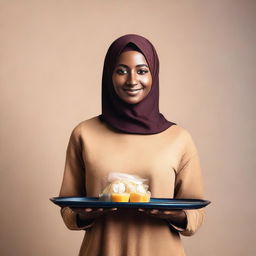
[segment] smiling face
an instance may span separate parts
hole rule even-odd
[[[151,89],[152,83],[152,78],[151,73],[144,55],[137,51],[125,51],[118,57],[116,65],[113,72],[112,78],[114,89],[117,95],[124,101],[130,104],[135,104],[141,101],[147,96]]]

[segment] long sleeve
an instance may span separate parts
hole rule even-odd
[[[63,179],[60,194],[61,197],[72,196],[86,196],[85,179],[85,168],[83,159],[82,154],[82,144],[80,138],[80,131],[78,127],[76,127],[71,134],[66,153],[66,159]],[[67,227],[72,230],[82,230],[90,227],[92,224],[87,225],[83,226],[78,226],[78,222],[77,215],[71,208],[67,207],[63,207],[61,210],[61,215]]]
[[[203,194],[201,174],[197,152],[190,136],[185,129],[177,125],[172,126],[163,132],[148,136],[137,134],[124,134],[111,128],[97,117],[79,123],[72,133],[68,146],[64,177],[60,196],[97,196],[106,186],[108,175],[112,172],[127,172],[148,179],[151,192],[154,197],[198,198],[202,200]],[[93,227],[86,229],[80,251],[80,256],[96,255],[112,256],[117,255],[141,256],[166,255],[185,256],[185,254],[180,235],[192,235],[202,223],[204,213],[200,210],[186,211],[187,225],[181,225],[184,229],[179,230],[179,228],[165,222],[167,215],[162,219],[154,218],[143,214],[132,209],[119,209],[116,211],[107,213],[100,217],[93,220]],[[85,229],[85,222],[81,223],[72,210],[66,207],[61,210],[64,221],[69,228],[74,230]],[[180,223],[179,215],[175,215],[173,224]],[[81,221],[87,217],[81,215]]]
[[[183,155],[176,173],[175,188],[174,198],[199,199],[203,199],[203,187],[201,171],[200,163],[198,153],[194,143],[190,135],[188,133],[188,143],[186,144],[185,151]],[[184,210],[187,218],[187,225],[185,229],[180,229],[172,225],[176,229],[183,235],[187,236],[191,236],[196,232],[203,222],[205,214],[204,208],[200,208],[202,209]]]

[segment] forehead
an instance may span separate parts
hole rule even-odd
[[[134,66],[142,64],[146,64],[147,66],[147,62],[144,56],[144,55],[137,51],[126,51],[122,53],[121,53],[117,60],[117,65],[122,64],[124,64],[128,66]]]

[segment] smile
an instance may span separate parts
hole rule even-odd
[[[128,89],[125,88],[123,89],[126,95],[130,97],[134,97],[140,94],[144,88],[142,87],[143,88],[134,89],[130,89],[132,88]]]
[[[137,89],[125,89],[123,90],[133,92],[141,90],[144,88],[139,88]]]

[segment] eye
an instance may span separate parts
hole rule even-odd
[[[122,75],[127,74],[127,70],[123,69],[117,69],[116,72],[117,74]]]
[[[138,74],[143,75],[149,72],[147,69],[139,69],[137,72]]]

